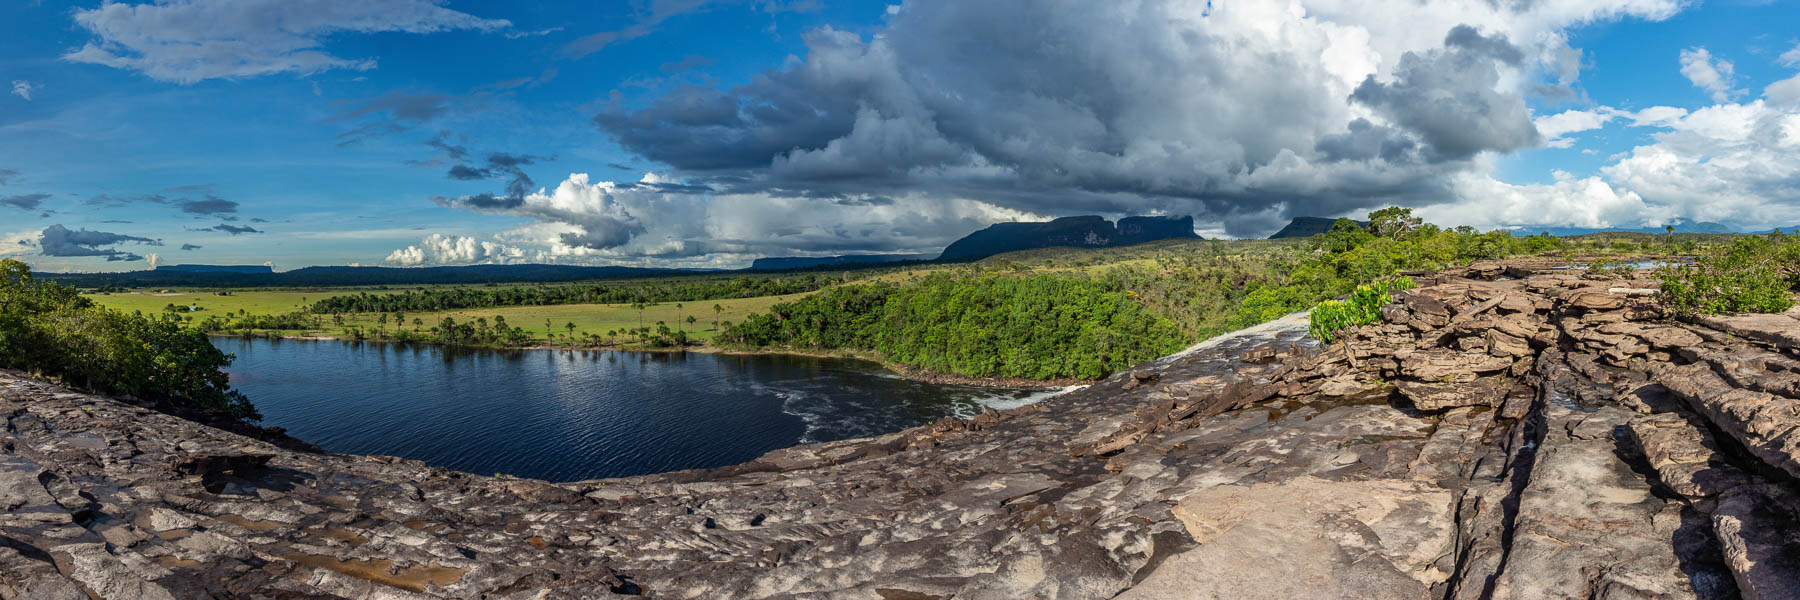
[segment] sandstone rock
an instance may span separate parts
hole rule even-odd
[[[1397,391],[1412,402],[1416,408],[1422,411],[1436,411],[1454,407],[1473,406],[1501,406],[1512,380],[1506,377],[1490,376],[1480,378],[1468,383],[1429,383],[1403,380],[1396,383]]]
[[[1768,600],[1800,598],[1800,502],[1791,491],[1773,484],[1735,487],[1722,498],[1713,514],[1713,527],[1723,547],[1723,554],[1736,579],[1737,586],[1745,599]]]
[[[1118,598],[1126,600],[1205,598],[1279,599],[1308,597],[1430,599],[1430,586],[1447,578],[1434,562],[1449,551],[1453,530],[1451,495],[1447,490],[1413,481],[1333,482],[1308,476],[1279,483],[1213,487],[1188,497],[1173,509],[1199,547],[1173,556],[1151,576]]]
[[[1485,353],[1465,353],[1433,348],[1408,354],[1399,358],[1399,370],[1402,375],[1419,381],[1449,383],[1466,383],[1474,381],[1479,375],[1502,371],[1512,366],[1512,360],[1508,357],[1491,356]]]
[[[1578,274],[1505,264],[1430,277],[1383,309],[1383,322],[1346,332],[1343,343],[1315,351],[1296,320],[1214,340],[1041,404],[867,438],[782,448],[743,465],[591,482],[553,483],[459,473],[406,460],[306,452],[303,445],[276,446],[122,403],[0,373],[0,599],[166,597],[542,598],[1001,599],[1341,597],[1370,598],[1736,598],[1791,598],[1800,548],[1794,541],[1800,368],[1790,316],[1665,321],[1641,288],[1642,278],[1586,280]],[[1423,413],[1393,408],[1389,385]]]

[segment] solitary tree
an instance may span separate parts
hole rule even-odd
[[[715,303],[712,308],[715,313],[715,318],[713,322],[714,330],[718,330],[720,317],[723,309],[720,304]]]
[[[573,337],[576,326],[573,322],[569,322],[565,324],[565,325],[570,337]]]
[[[1370,222],[1369,229],[1377,236],[1393,238],[1399,237],[1418,228],[1424,221],[1420,218],[1412,216],[1412,209],[1393,206],[1370,212],[1369,216]]]

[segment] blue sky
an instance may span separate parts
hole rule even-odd
[[[1749,228],[1800,225],[1800,10],[1791,2],[1683,2],[1679,0],[1544,0],[1515,7],[1481,0],[1439,0],[1411,8],[1335,0],[1099,3],[1070,0],[852,2],[797,0],[670,0],[532,3],[414,0],[174,0],[114,3],[49,1],[0,4],[0,125],[0,252],[46,270],[134,270],[158,263],[422,265],[521,262],[731,267],[765,255],[930,251],[991,222],[1083,214],[1191,214],[1204,236],[1263,236],[1297,215],[1355,215],[1386,204],[1413,205],[1435,222],[1479,226],[1641,226],[1688,218]]]

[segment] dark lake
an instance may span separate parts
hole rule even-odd
[[[214,345],[238,357],[229,370],[234,385],[252,399],[268,424],[334,452],[399,456],[481,475],[501,473],[560,482],[729,465],[747,461],[771,450],[800,444],[890,433],[944,416],[977,414],[984,405],[1007,409],[1046,397],[1052,392],[937,385],[902,379],[866,361],[785,356],[534,350],[502,352],[355,342],[213,338]]]

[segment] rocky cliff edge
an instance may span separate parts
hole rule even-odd
[[[1652,302],[1653,282],[1495,263],[1424,278],[1371,325],[1324,349],[1300,340],[1305,321],[1294,317],[1211,341],[1045,403],[871,438],[795,447],[727,468],[565,484],[471,475],[392,458],[295,452],[125,404],[11,376],[0,376],[0,599],[289,598],[839,598],[885,600],[1024,598],[1750,598],[1800,598],[1800,321],[1792,314],[1670,320]]]

